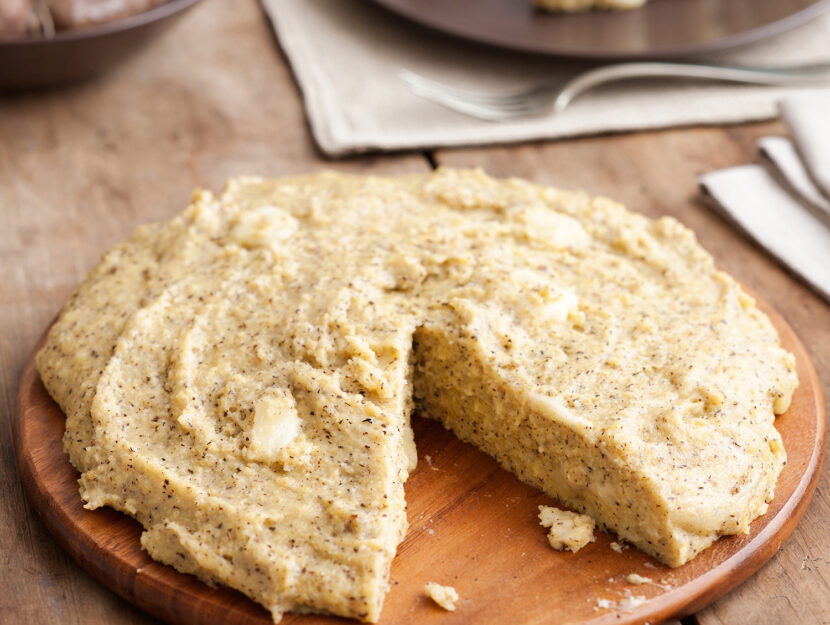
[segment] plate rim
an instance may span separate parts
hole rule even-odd
[[[371,0],[375,5],[392,14],[435,32],[490,47],[540,56],[593,60],[649,60],[691,57],[738,48],[790,31],[809,22],[830,10],[830,0],[816,0],[811,4],[785,17],[754,28],[729,35],[704,43],[667,46],[636,52],[623,51],[599,52],[588,49],[560,48],[555,46],[543,48],[533,44],[524,45],[513,41],[502,40],[497,37],[486,37],[453,24],[449,25],[440,20],[430,19],[412,8],[413,0]]]

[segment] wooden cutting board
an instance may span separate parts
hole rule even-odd
[[[768,513],[753,523],[750,534],[725,538],[681,568],[669,569],[632,547],[618,553],[608,548],[614,537],[600,533],[596,541],[576,554],[553,552],[537,519],[538,505],[555,503],[533,488],[523,484],[482,453],[455,438],[438,423],[422,418],[413,419],[420,464],[405,484],[410,528],[392,567],[392,583],[380,623],[452,625],[458,623],[529,625],[534,624],[640,624],[693,613],[745,580],[779,549],[802,515],[812,495],[820,472],[825,436],[824,404],[818,379],[804,347],[782,318],[760,303],[778,329],[784,346],[796,355],[800,384],[790,409],[776,421],[789,456]],[[264,625],[271,622],[268,612],[239,593],[223,588],[210,588],[194,578],[151,560],[139,547],[140,524],[110,508],[88,511],[82,507],[76,484],[78,476],[61,447],[65,416],[44,390],[31,357],[26,365],[19,388],[14,426],[15,447],[19,471],[30,502],[59,544],[96,578],[129,601],[162,620],[175,625]],[[430,580],[456,587],[461,598],[455,613],[443,612],[423,596],[423,585]],[[347,622],[335,617],[286,615],[283,622],[298,625],[330,625]],[[646,602],[630,610],[618,607],[627,596],[642,596]],[[655,582],[637,586],[625,582],[628,573],[637,573]]]

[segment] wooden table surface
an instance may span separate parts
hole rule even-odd
[[[722,267],[758,293],[786,318],[810,351],[826,394],[830,398],[830,307],[700,202],[695,178],[705,171],[753,161],[756,138],[784,132],[779,122],[717,128],[679,129],[507,147],[495,147],[326,160],[315,148],[304,118],[300,95],[256,0],[203,0],[188,16],[115,74],[87,84],[47,93],[0,96],[0,451],[0,623],[51,625],[149,624],[155,622],[92,579],[59,549],[30,510],[16,472],[10,420],[22,365],[38,338],[84,273],[107,248],[129,234],[139,223],[168,218],[184,207],[194,186],[219,189],[225,178],[242,172],[276,176],[326,168],[354,172],[391,173],[427,171],[434,165],[479,166],[497,176],[517,175],[539,182],[611,196],[648,215],[672,214],[694,230]],[[830,465],[825,465],[813,502],[797,529],[778,554],[750,580],[683,624],[830,624]]]

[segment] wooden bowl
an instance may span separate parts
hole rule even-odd
[[[27,37],[8,39],[0,37],[0,90],[8,91],[64,85],[93,77],[113,69],[168,27],[199,0],[170,0],[160,6],[133,16],[98,26],[60,31],[50,38]]]

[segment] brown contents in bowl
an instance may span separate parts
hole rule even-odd
[[[18,36],[25,35],[49,37],[54,35],[55,31],[96,26],[132,16],[164,4],[168,0],[1,0],[0,5],[0,36]]]

